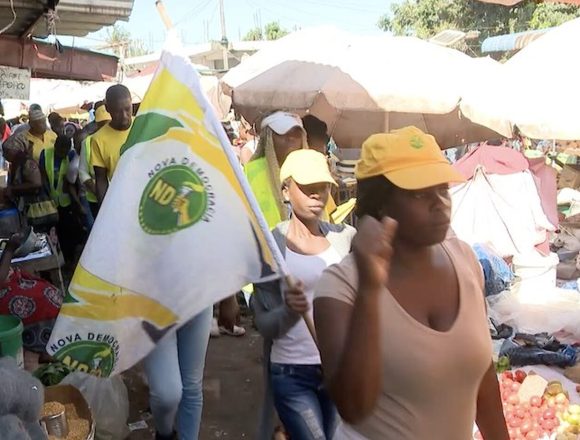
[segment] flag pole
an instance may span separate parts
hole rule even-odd
[[[230,148],[224,148],[226,156],[235,174],[245,196],[254,214],[260,228],[265,238],[274,260],[285,282],[290,286],[294,286],[295,282],[292,277],[282,254],[272,234],[254,194],[232,149],[231,144],[224,130],[223,126],[219,122],[215,111],[203,93],[203,99],[206,109],[212,113],[213,117],[209,118],[215,133],[222,146],[227,146]],[[301,315],[315,343],[318,345],[314,323],[310,316],[306,313]]]
[[[266,241],[282,277],[289,286],[293,286],[297,283],[291,276],[286,263],[265,219],[259,206],[252,190],[249,185],[240,165],[231,148],[224,148],[226,156],[248,201]],[[209,118],[215,133],[222,146],[231,146],[230,142],[213,108],[204,93],[202,94],[205,110],[210,111],[213,117]],[[167,30],[170,31],[173,27],[172,22],[166,10],[162,0],[156,0],[155,4],[158,12]],[[318,345],[314,323],[311,317],[306,312],[302,317],[316,345]]]
[[[167,30],[172,30],[173,26],[172,22],[168,14],[162,1],[163,0],[156,0],[155,4],[158,12]]]

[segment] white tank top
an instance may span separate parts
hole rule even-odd
[[[301,365],[317,365],[321,364],[319,352],[313,340],[303,319],[301,319],[283,336],[274,340],[270,357],[271,363]],[[317,255],[303,255],[286,248],[286,260],[289,270],[293,277],[301,281],[304,285],[304,292],[311,306],[309,313],[312,318],[312,304],[314,296],[314,290],[323,272],[328,266],[340,262],[341,258],[336,250],[331,245],[327,250]]]

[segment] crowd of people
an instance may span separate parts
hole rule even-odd
[[[266,220],[293,275],[292,279],[255,284],[250,304],[256,327],[264,340],[264,399],[258,431],[259,440],[271,440],[278,424],[292,440],[327,439],[358,440],[392,438],[412,440],[422,438],[461,440],[471,437],[474,419],[487,440],[508,440],[497,380],[491,358],[491,344],[487,325],[481,268],[470,247],[457,239],[449,228],[451,207],[448,185],[464,179],[448,164],[434,138],[413,127],[371,136],[362,146],[361,158],[356,168],[358,233],[352,226],[332,222],[337,181],[328,157],[332,143],[325,123],[310,115],[303,118],[283,110],[266,115],[256,126],[228,124],[224,126]],[[2,209],[17,209],[23,222],[41,231],[54,231],[67,263],[73,265],[104,200],[133,121],[131,95],[123,85],[110,87],[103,102],[94,103],[94,121],[81,128],[54,113],[47,118],[39,106],[30,106],[27,121],[17,126],[0,125],[3,155],[10,164],[7,186],[1,191]],[[150,404],[158,440],[197,440],[201,426],[203,373],[212,320],[211,306],[159,343],[143,363],[150,388]],[[220,304],[219,324],[234,334],[238,309],[235,295]],[[10,259],[21,240],[15,233],[0,260],[0,282],[15,276],[9,271]],[[0,308],[7,299],[0,293]]]

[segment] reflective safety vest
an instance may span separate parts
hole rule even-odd
[[[91,164],[91,141],[92,137],[90,134],[85,140],[82,145],[82,153],[84,153],[85,163],[87,167],[89,174],[93,180],[95,179],[93,166]],[[91,192],[83,185],[87,201],[91,203],[96,203],[98,202],[97,198],[95,194]]]
[[[68,156],[64,158],[61,162],[57,178],[56,187],[55,186],[54,159],[54,148],[46,148],[44,151],[44,161],[45,169],[48,179],[49,189],[51,197],[59,207],[66,207],[70,206],[71,202],[70,196],[64,192],[64,180],[65,180],[69,164]]]
[[[271,186],[267,161],[264,157],[248,162],[245,166],[244,170],[248,181],[260,208],[270,229],[274,228],[276,225],[282,221],[282,216],[279,210],[277,201]]]

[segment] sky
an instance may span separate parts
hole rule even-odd
[[[359,34],[369,34],[380,33],[376,23],[382,15],[390,10],[390,5],[398,0],[224,0],[227,38],[231,41],[238,41],[261,21],[262,26],[273,21],[278,21],[282,27],[289,30],[322,25],[332,25]],[[178,29],[185,44],[192,44],[221,39],[221,33],[218,0],[164,0],[165,7],[176,28]],[[161,48],[164,38],[164,28],[155,6],[155,0],[135,0],[133,11],[128,23],[118,22],[130,31],[133,38],[141,39],[149,50],[157,50]],[[82,39],[76,38],[73,45],[84,47],[97,48],[105,43],[106,29]],[[61,42],[65,44],[73,44],[72,38],[62,37]]]

